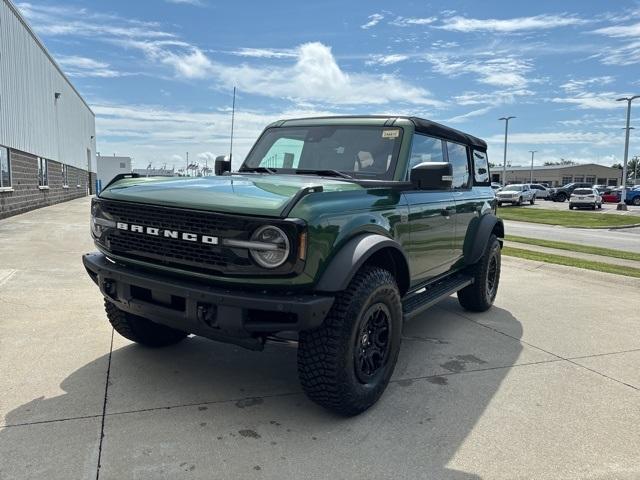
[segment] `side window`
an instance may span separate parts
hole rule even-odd
[[[477,185],[490,185],[489,168],[488,162],[487,153],[474,150],[473,152],[474,172],[474,183]]]
[[[457,189],[466,188],[469,183],[469,169],[467,151],[467,147],[464,145],[451,142],[446,142],[447,146],[449,162],[452,166],[453,176],[452,189]]]
[[[11,181],[11,168],[10,161],[9,152],[8,148],[0,146],[0,188],[9,188],[12,186]]]
[[[260,167],[275,168],[297,168],[300,158],[304,142],[303,140],[285,138],[284,137],[276,140],[262,159],[259,165]]]
[[[409,171],[418,164],[426,162],[444,162],[443,149],[443,142],[439,139],[418,134],[414,134],[412,142],[412,147],[410,156],[408,169]]]

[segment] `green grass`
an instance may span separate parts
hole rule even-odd
[[[563,226],[568,227],[588,228],[593,227],[611,227],[640,224],[640,216],[612,214],[592,213],[576,211],[560,211],[544,209],[536,209],[508,207],[498,209],[498,216],[506,220],[510,220]]]
[[[573,243],[523,237],[511,235],[507,235],[505,240],[521,243],[557,249],[603,256],[618,258],[627,260],[640,261],[640,253],[630,252],[606,248],[577,244]]]
[[[516,257],[525,259],[550,263],[603,272],[616,274],[626,276],[640,278],[640,269],[631,267],[621,266],[598,262],[585,260],[553,254],[538,252],[510,247],[505,247],[501,250],[504,255]]]

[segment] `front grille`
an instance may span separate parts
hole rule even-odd
[[[104,216],[117,222],[197,234],[218,237],[219,245],[214,245],[140,233],[117,229],[108,229],[100,241],[108,251],[121,256],[173,267],[184,268],[212,273],[248,274],[257,272],[266,273],[254,264],[247,249],[231,248],[221,245],[223,239],[249,240],[251,234],[264,220],[217,213],[112,201],[100,200],[99,207]],[[284,273],[282,267],[275,272],[270,273]],[[285,269],[290,269],[290,265],[284,264]]]

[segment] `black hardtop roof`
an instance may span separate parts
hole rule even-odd
[[[410,121],[414,124],[416,132],[470,145],[482,151],[486,151],[487,145],[485,141],[472,135],[463,132],[429,120],[413,116],[397,115],[355,115],[353,116],[329,116],[301,118],[281,120],[273,123],[268,127],[296,126],[302,124],[308,125],[308,121],[323,120],[353,120],[357,119],[370,120],[374,119],[379,120],[380,126],[392,126],[397,119],[406,119]]]

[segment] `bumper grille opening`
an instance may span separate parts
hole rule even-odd
[[[133,285],[131,285],[130,288],[131,297],[138,300],[144,301],[144,302],[168,308],[178,311],[184,311],[186,303],[185,298],[174,295],[154,293],[149,289]]]
[[[247,312],[247,320],[245,324],[255,326],[268,323],[275,324],[295,324],[298,322],[298,318],[297,314],[289,312],[282,312],[253,309],[249,309]]]

